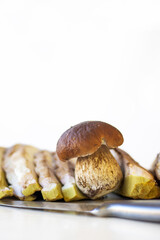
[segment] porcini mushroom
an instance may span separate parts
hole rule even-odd
[[[124,176],[123,181],[120,187],[117,191],[120,195],[131,198],[136,199],[147,199],[158,198],[160,195],[160,191],[159,187],[158,187],[153,175],[149,171],[144,168],[129,155],[129,154],[122,150],[118,148],[119,149],[112,149],[111,151],[113,155],[121,167]]]
[[[61,183],[62,185],[62,191],[64,199],[66,202],[73,201],[81,200],[86,198],[79,190],[76,185],[74,173],[75,169],[75,163],[74,161],[70,161],[64,162],[60,161],[56,153],[54,152],[52,155],[53,165],[54,171],[57,177]]]
[[[112,155],[109,149],[114,148],[120,146],[123,142],[123,137],[119,130],[112,126],[106,123],[98,121],[87,121],[74,126],[67,130],[60,138],[57,144],[56,152],[60,160],[64,161],[72,159],[77,158],[75,170],[75,174],[76,184],[81,191],[87,196],[92,199],[96,199],[101,197],[117,189],[121,182],[122,178],[122,173],[120,167],[117,162]]]
[[[34,170],[33,158],[34,154],[38,151],[38,149],[34,147],[25,145],[17,144],[7,149],[4,156],[3,167],[5,171],[7,179],[13,189],[14,195],[15,196],[22,200],[34,200],[35,198],[36,197],[30,195],[34,194],[36,191],[40,191],[41,189],[37,179],[37,176]]]
[[[61,189],[61,185],[56,177],[54,173],[54,169],[52,163],[52,156],[50,152],[46,151],[38,151],[34,156],[35,171],[39,177],[39,184],[40,184],[42,188],[41,192],[44,200],[51,201],[55,201],[63,198],[62,192]]]
[[[13,196],[13,190],[12,188],[8,186],[5,175],[5,173],[2,166],[3,166],[3,158],[5,150],[5,148],[0,147],[0,199],[7,197]]]
[[[158,154],[157,155],[157,156],[155,160],[152,165],[151,170],[155,176],[158,182],[160,183],[160,153]]]

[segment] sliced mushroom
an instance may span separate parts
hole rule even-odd
[[[158,154],[157,155],[157,156],[155,160],[152,165],[151,170],[155,176],[159,183],[160,183],[160,153]]]
[[[6,177],[8,181],[11,185],[13,189],[14,193],[14,195],[20,199],[25,200],[31,200],[35,197],[30,196],[36,192],[41,190],[41,188],[37,180],[37,178],[36,174],[34,170],[33,155],[39,150],[31,146],[29,146],[17,144],[7,150],[4,156],[4,162],[3,166],[6,174]]]
[[[39,151],[39,152],[35,154],[34,158],[35,170],[37,174],[39,177],[39,184],[40,184],[42,188],[41,192],[44,200],[51,201],[62,199],[63,197],[61,190],[61,185],[57,179],[54,173],[54,171],[52,163],[52,158],[51,154],[47,151]]]
[[[123,137],[121,133],[114,127],[106,123],[97,121],[87,121],[74,126],[67,130],[60,138],[58,142],[56,151],[59,158],[62,161],[70,160],[74,158],[78,158],[77,159],[75,170],[75,175],[76,183],[79,189],[87,196],[92,199],[97,199],[118,188],[121,182],[122,178],[122,173],[120,167],[115,159],[110,152],[109,148],[113,148],[117,147],[123,143]]]
[[[160,191],[159,187],[158,187],[153,175],[148,171],[137,163],[131,156],[124,151],[118,148],[116,149],[110,150],[117,161],[120,165],[123,172],[124,178],[122,183],[120,187],[116,192],[126,197],[128,197],[136,199],[147,199],[158,198],[160,195]]]
[[[5,148],[0,147],[0,199],[7,197],[13,196],[13,190],[12,188],[8,186],[5,175],[5,173],[2,167],[3,163],[3,157],[5,150]]]
[[[160,196],[160,188],[156,183],[148,194],[143,196],[143,199],[152,199],[159,198]]]
[[[60,161],[56,153],[52,153],[53,161],[53,165],[55,173],[57,177],[63,186],[62,189],[62,191],[64,199],[66,202],[71,201],[79,200],[87,198],[79,191],[79,190],[76,185],[75,181],[74,172],[75,167],[73,161],[64,162]]]

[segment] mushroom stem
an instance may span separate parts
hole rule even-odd
[[[4,198],[5,197],[13,196],[13,189],[8,186],[6,179],[5,174],[2,167],[3,163],[3,157],[5,150],[6,149],[1,147],[0,150],[0,199]]]
[[[151,170],[155,176],[159,183],[160,183],[160,153],[158,154],[157,155],[157,156],[155,160],[152,165]]]
[[[53,164],[55,173],[57,177],[63,186],[62,189],[63,196],[65,201],[67,202],[70,201],[74,201],[84,199],[86,198],[79,190],[76,185],[75,181],[74,172],[75,167],[75,163],[74,161],[70,161],[64,162],[60,161],[57,155],[58,154],[53,153],[52,155],[53,159]]]
[[[117,193],[126,197],[128,197],[136,199],[148,199],[155,198],[159,197],[160,191],[158,186],[157,185],[153,175],[148,171],[137,163],[131,156],[124,151],[118,148],[119,149],[115,149],[111,150],[112,153],[117,161],[120,165],[124,175],[124,178],[122,184],[118,190],[117,189]]]
[[[6,174],[6,177],[8,181],[11,185],[13,189],[14,193],[14,195],[20,199],[24,200],[32,198],[30,196],[41,189],[37,180],[37,176],[34,170],[33,157],[33,155],[39,150],[31,146],[22,145],[18,144],[19,145],[15,145],[7,150],[4,156],[4,162],[3,166]]]
[[[75,171],[75,175],[76,183],[79,189],[87,196],[92,199],[96,199],[101,197],[112,191],[116,190],[119,186],[121,182],[122,178],[122,173],[120,167],[115,159],[106,145],[102,145],[96,152],[91,155],[89,155],[84,157],[80,157],[77,159]]]
[[[52,157],[49,151],[39,151],[39,152],[35,154],[34,158],[35,170],[37,174],[39,177],[39,182],[42,188],[41,192],[44,200],[51,201],[62,199],[63,197],[61,190],[61,185],[57,179],[54,173],[54,170],[52,164]]]

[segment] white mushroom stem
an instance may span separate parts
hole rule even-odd
[[[63,162],[59,160],[59,159],[56,153],[54,153],[52,154],[53,158],[53,164],[55,172],[56,175],[62,184],[62,185],[67,186],[71,184],[75,184],[74,171],[74,166],[72,162],[70,161]]]
[[[75,160],[63,162],[59,160],[57,154],[53,153],[53,162],[55,173],[58,178],[62,184],[63,185],[62,190],[63,196],[65,201],[71,201],[80,200],[86,198],[79,190],[76,185],[75,180],[74,174],[75,166]]]
[[[36,175],[34,171],[33,158],[33,153],[39,151],[35,148],[30,146],[19,145],[15,145],[7,150],[4,157],[4,165],[3,165],[6,175],[8,181],[11,185],[13,189],[14,193],[14,195],[20,198],[24,198],[25,196],[29,196],[33,194],[36,190],[40,190],[40,187],[37,181]]]
[[[111,152],[113,156],[114,156],[121,168],[123,172],[124,176],[124,177],[131,176],[131,175],[134,176],[144,177],[145,178],[154,180],[154,178],[152,174],[144,168],[137,162],[128,154],[124,151],[118,148],[116,149],[112,149]]]
[[[5,150],[5,148],[0,147],[0,199],[5,198],[3,197],[11,196],[13,195],[13,191],[8,185],[6,180],[4,171],[2,166],[3,164],[3,158]]]
[[[37,174],[39,177],[39,181],[40,185],[44,188],[41,190],[45,191],[49,191],[54,188],[55,188],[56,185],[60,183],[59,182],[56,177],[54,173],[54,170],[52,164],[52,158],[50,153],[46,151],[41,151],[37,153],[36,153],[34,157],[35,170]]]
[[[123,181],[120,187],[117,191],[120,194],[126,197],[128,197],[136,199],[150,199],[154,198],[159,197],[159,189],[157,185],[153,175],[138,163],[128,154],[124,151],[118,148],[111,150],[111,151],[117,161],[120,165],[124,176]]]
[[[159,180],[160,182],[160,153],[158,154],[157,155],[157,156],[154,162],[153,162],[151,170],[154,174],[158,181]]]

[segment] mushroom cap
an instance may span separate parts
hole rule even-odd
[[[59,158],[59,159],[63,161],[68,160],[74,158],[81,157],[93,154],[95,152],[100,148],[102,144],[106,144],[108,148],[115,148],[119,146],[123,143],[123,137],[119,130],[114,127],[111,125],[104,122],[98,121],[87,121],[76,125],[72,127],[62,134],[62,135],[58,141],[56,151]]]

